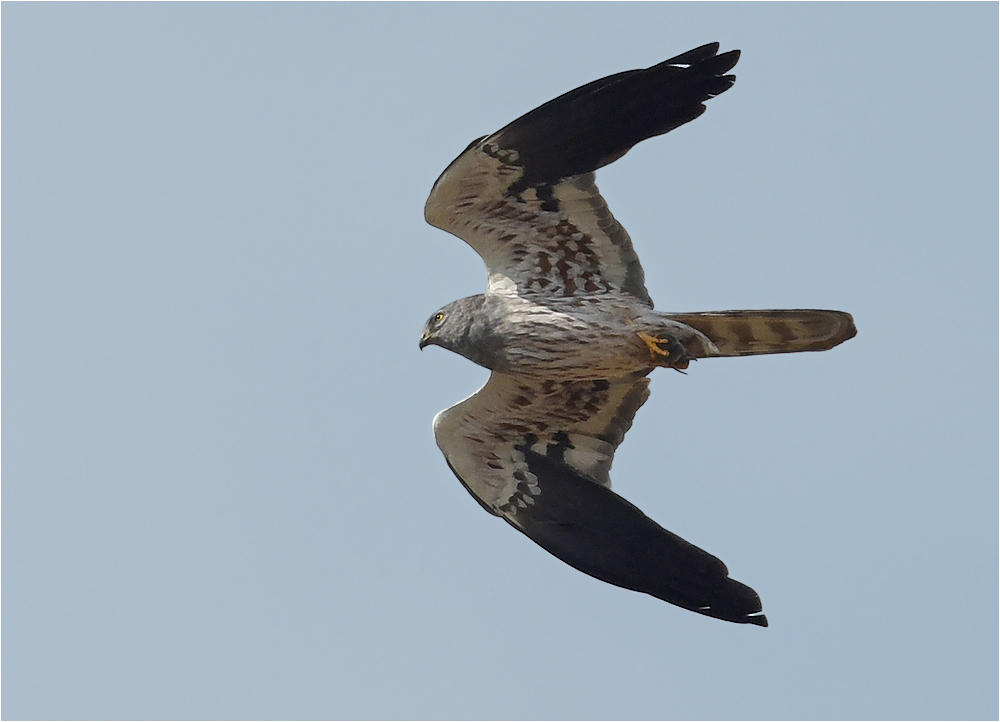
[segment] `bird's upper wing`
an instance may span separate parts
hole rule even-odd
[[[648,380],[643,374],[612,380],[559,382],[494,373],[486,385],[472,397],[438,414],[434,422],[435,438],[456,476],[487,511],[503,518],[549,552],[579,570],[611,584],[646,593],[690,610],[729,621],[767,626],[758,595],[750,588],[728,577],[727,567],[717,558],[665,530],[630,503],[610,490],[609,474],[614,453],[648,395]]]
[[[566,296],[622,290],[653,306],[644,285],[643,271],[626,232],[610,213],[594,182],[593,171],[618,159],[640,141],[667,132],[698,117],[705,109],[704,102],[730,88],[736,77],[724,74],[738,62],[739,50],[717,55],[719,44],[713,42],[644,70],[626,71],[589,83],[538,107],[492,135],[475,140],[438,178],[424,207],[427,222],[465,240],[483,257],[489,277],[489,288],[525,295]]]

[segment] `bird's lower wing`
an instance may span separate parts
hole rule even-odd
[[[728,577],[728,570],[720,560],[659,526],[633,505],[610,490],[609,471],[614,453],[630,426],[636,412],[648,396],[648,381],[643,374],[612,380],[557,382],[494,373],[483,390],[437,416],[434,435],[452,470],[467,489],[491,513],[500,516],[552,554],[577,569],[606,582],[651,595],[690,610],[729,621],[767,626],[759,598],[752,589]]]

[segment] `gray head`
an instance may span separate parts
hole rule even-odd
[[[476,363],[492,370],[500,370],[503,365],[502,342],[495,329],[502,317],[502,311],[484,295],[477,295],[452,302],[433,314],[426,323],[420,338],[419,347],[422,349],[429,345],[436,345],[459,354]]]

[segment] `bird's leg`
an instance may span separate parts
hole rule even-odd
[[[635,332],[649,349],[653,362],[659,365],[668,366],[680,370],[687,368],[689,364],[686,350],[680,342],[674,338],[669,336],[665,340],[640,331]]]
[[[660,348],[659,344],[670,344],[670,339],[660,339],[644,332],[638,330],[637,334],[644,342],[650,350],[653,360],[659,360],[657,356],[669,357],[670,353],[669,349]]]

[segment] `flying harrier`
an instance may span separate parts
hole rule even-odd
[[[649,393],[647,376],[656,366],[684,370],[694,358],[829,350],[857,333],[848,313],[820,310],[784,310],[665,313],[655,312],[633,244],[598,192],[593,171],[623,156],[634,144],[677,128],[704,113],[704,102],[732,87],[739,50],[720,54],[714,42],[647,69],[618,73],[580,87],[537,108],[493,134],[476,140],[446,168],[434,185],[424,209],[427,222],[464,240],[483,257],[488,275],[487,293],[452,302],[432,315],[423,330],[419,348],[437,344],[493,371],[487,384],[471,397],[435,416],[435,439],[455,475],[487,512],[499,516],[564,562],[605,582],[645,593],[689,610],[728,621],[768,626],[758,594],[730,577],[722,561],[659,526],[609,487],[612,457]]]

